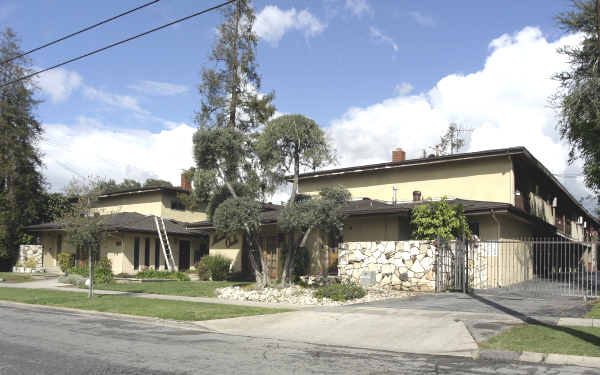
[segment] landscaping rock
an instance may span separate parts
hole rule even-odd
[[[414,291],[435,291],[435,244],[431,241],[384,241],[382,242],[349,242],[341,244],[338,260],[338,274],[343,281],[359,283],[361,274],[368,271],[376,273],[375,280],[375,287],[386,289],[393,288]]]
[[[261,290],[246,290],[236,286],[216,289],[217,298],[241,301],[247,301],[269,303],[282,303],[302,305],[336,306],[367,302],[391,298],[397,298],[406,297],[412,294],[406,292],[389,289],[369,289],[366,296],[362,298],[344,302],[334,301],[327,298],[319,299],[313,296],[314,289],[301,287],[296,285],[285,288],[265,288]]]

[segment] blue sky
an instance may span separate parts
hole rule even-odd
[[[452,120],[473,130],[464,151],[524,144],[556,174],[579,174],[581,165],[567,165],[567,148],[555,131],[556,117],[547,100],[556,88],[549,76],[567,65],[555,51],[558,46],[579,41],[576,36],[565,36],[552,17],[569,8],[568,0],[488,1],[315,0],[275,1],[256,0],[257,32],[261,37],[258,54],[263,92],[275,91],[278,112],[304,114],[316,120],[328,133],[343,165],[388,161],[393,147],[404,147],[412,158],[434,143]],[[199,73],[212,47],[215,27],[223,20],[216,11],[75,63],[40,78],[40,97],[44,99],[37,112],[47,129],[41,147],[45,154],[46,174],[53,189],[60,189],[72,176],[93,174],[117,179],[159,177],[177,182],[178,172],[191,164],[191,138],[194,112],[199,108]],[[13,28],[21,39],[24,50],[144,3],[140,1],[107,1],[97,2],[34,0],[22,1],[4,0],[0,6],[0,25]],[[194,12],[216,2],[184,0],[162,0],[153,6],[31,55],[35,67],[44,67]],[[577,197],[586,194],[579,178],[564,180]]]

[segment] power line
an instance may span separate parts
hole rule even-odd
[[[107,19],[101,21],[97,23],[70,34],[62,37],[53,41],[32,49],[25,52],[19,55],[10,58],[1,62],[0,64],[4,64],[25,56],[37,51],[55,44],[72,37],[97,27],[131,13],[156,3],[161,0],[154,0],[137,7]]]
[[[20,81],[25,80],[42,73],[65,65],[70,63],[98,53],[108,49],[122,44],[146,35],[165,28],[175,24],[220,8],[239,0],[230,0],[217,5],[203,10],[160,26],[125,39],[87,53],[52,66],[48,68],[35,72],[14,80],[1,84],[0,88],[13,84]]]

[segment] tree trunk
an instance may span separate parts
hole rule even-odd
[[[600,0],[596,0],[596,19],[597,39],[597,55],[598,53],[596,65],[596,70],[600,75]]]
[[[281,284],[284,285],[291,284],[292,282],[291,278],[293,270],[293,261],[296,254],[295,237],[294,233],[289,233],[287,238],[288,250],[285,258],[281,280]]]
[[[247,224],[243,225],[249,241],[249,246],[251,266],[253,267],[258,288],[262,288],[268,285],[268,275],[266,261],[265,261],[262,249],[258,240],[254,237],[252,232]],[[217,170],[221,176],[227,187],[230,193],[234,198],[238,198],[238,197],[230,182],[226,179],[220,167],[221,166],[217,166]],[[261,266],[261,270],[259,271],[253,254],[254,250],[258,252],[258,256]]]
[[[296,239],[294,234],[290,232],[290,239],[288,240],[289,248],[285,258],[283,270],[281,280],[282,285],[287,285],[289,277],[290,279],[293,271],[293,261],[297,250],[296,243]],[[294,153],[294,172],[293,185],[291,195],[289,200],[287,206],[290,207],[295,204],[299,182],[299,145],[296,143]],[[291,280],[289,283],[291,284]]]
[[[236,116],[238,101],[238,86],[239,74],[238,70],[239,66],[238,57],[239,24],[241,16],[241,11],[239,2],[236,2],[236,11],[235,28],[233,44],[234,44],[232,49],[234,54],[233,61],[231,69],[232,73],[231,82],[231,99],[229,111],[229,118],[228,127],[233,128],[235,127],[236,120]]]

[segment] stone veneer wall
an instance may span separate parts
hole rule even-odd
[[[362,271],[376,271],[375,287],[380,287],[409,290],[428,291],[435,291],[435,247],[431,241],[381,241],[379,242],[349,242],[341,244],[338,259],[338,276],[343,280],[359,283]]]
[[[18,262],[22,267],[29,258],[35,258],[37,266],[35,268],[40,270],[43,266],[43,249],[42,245],[20,245],[20,254]]]

